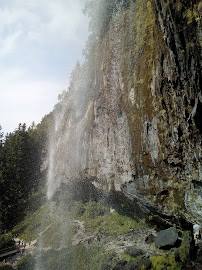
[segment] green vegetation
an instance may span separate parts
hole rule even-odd
[[[7,265],[0,265],[0,270],[13,270],[13,268],[11,266]]]
[[[75,270],[102,270],[104,265],[109,264],[114,256],[114,251],[107,252],[102,248],[97,245],[94,245],[88,248],[82,245],[77,245],[77,246],[65,248],[60,250],[61,251],[55,250],[51,250],[46,252],[42,252],[39,257],[35,258],[29,255],[24,257],[20,259],[18,263],[17,270],[34,270],[37,264],[39,270],[66,270],[68,265],[68,269]]]
[[[101,202],[91,202],[84,204],[80,202],[76,201],[72,209],[71,215],[63,212],[59,214],[60,209],[58,207],[54,202],[48,203],[33,213],[26,216],[24,220],[16,226],[13,231],[19,234],[19,237],[26,242],[32,240],[36,237],[44,248],[51,247],[51,250],[45,251],[41,251],[39,257],[36,252],[35,256],[30,256],[32,255],[25,256],[19,260],[17,268],[19,270],[34,270],[36,265],[42,270],[50,269],[51,270],[66,270],[68,264],[68,269],[75,270],[99,270],[103,269],[103,265],[111,265],[115,256],[113,250],[106,252],[100,243],[94,242],[90,245],[86,247],[82,243],[72,247],[72,242],[73,236],[77,233],[77,229],[70,223],[70,216],[76,218],[83,218],[86,220],[93,221],[93,218],[103,217],[103,215],[110,215],[108,207]]]
[[[185,231],[183,234],[183,239],[181,245],[179,249],[179,253],[181,261],[184,262],[185,262],[187,258],[187,254],[188,255],[186,251],[188,247],[188,245],[190,245],[189,241],[188,240],[189,235],[190,237],[190,233],[189,231]]]
[[[80,203],[76,202],[71,211],[70,216],[77,218],[84,221],[84,225],[87,230],[96,234],[100,234],[113,236],[117,236],[121,234],[129,232],[132,229],[136,229],[144,227],[134,219],[126,215],[120,214],[116,211],[113,211],[111,214],[109,207],[101,201],[97,202],[91,201],[85,204]]]
[[[14,245],[16,243],[12,240],[13,238],[13,236],[11,232],[10,232],[6,234],[1,234],[0,237],[0,249],[6,248]]]
[[[131,218],[127,216],[124,216],[120,215],[116,212],[108,214],[107,214],[103,216],[104,217],[99,216],[93,219],[87,219],[83,218],[85,222],[85,227],[91,231],[93,232],[93,231],[97,233],[102,233],[106,235],[118,236],[119,235],[130,231],[130,229],[137,229],[141,227],[141,225]]]
[[[19,238],[24,240],[26,242],[31,241],[37,238],[39,233],[47,228],[53,221],[53,217],[50,216],[50,210],[51,206],[53,208],[54,206],[47,204],[35,211],[34,213],[32,212],[26,215],[23,220],[19,223],[13,228],[12,232],[14,235],[17,234]]]
[[[38,240],[38,245],[45,249],[51,247],[48,251],[42,250],[39,257],[37,253],[33,256],[29,255],[21,258],[18,263],[18,270],[34,270],[37,264],[41,270],[49,269],[52,270],[62,269],[66,270],[67,264],[70,270],[89,270],[104,269],[105,265],[109,269],[115,264],[116,256],[113,250],[106,252],[102,244],[108,236],[116,236],[130,231],[130,229],[135,229],[141,227],[135,220],[125,215],[121,215],[117,212],[110,213],[110,209],[104,201],[90,201],[86,203],[82,203],[81,201],[74,201],[72,204],[71,212],[69,213],[62,209],[54,202],[49,202],[34,212],[26,215],[23,221],[14,227],[13,232],[26,242],[36,239]],[[72,246],[72,240],[78,230],[71,222],[71,218],[78,219],[84,222],[85,229],[91,232],[94,236],[99,233],[102,237],[101,242],[93,241],[90,245],[86,246],[79,244],[75,246]]]
[[[152,270],[160,270],[164,267],[166,267],[167,270],[180,270],[182,266],[182,263],[178,262],[175,261],[175,257],[173,253],[173,255],[164,254],[166,255],[160,256],[151,256],[150,259],[152,263]]]
[[[184,15],[187,19],[187,24],[190,24],[194,22],[194,21],[196,22],[200,21],[200,16],[198,8],[198,5],[195,4],[193,8],[189,8]]]
[[[18,270],[30,270],[34,269],[35,264],[35,260],[33,256],[29,255],[28,255],[26,256],[25,256],[18,260],[17,269]]]
[[[4,139],[1,131],[0,140],[0,188],[1,192],[0,203],[0,234],[5,230],[11,230],[23,217],[27,210],[33,211],[40,206],[40,200],[37,196],[38,189],[42,190],[44,185],[45,172],[42,173],[40,169],[43,160],[47,153],[47,139],[50,122],[51,115],[45,117],[38,126],[32,125],[31,127],[27,128],[25,124],[19,124],[18,128],[13,133],[7,134]]]
[[[124,253],[122,253],[121,256],[122,259],[126,259],[128,262],[132,261],[136,261],[141,259],[141,256],[133,257],[128,254]]]

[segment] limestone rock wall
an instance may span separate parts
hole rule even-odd
[[[200,215],[201,207],[201,185],[202,181],[201,148],[202,124],[200,118],[202,114],[202,97],[200,87],[200,21],[201,5],[199,1],[136,0],[131,2],[130,7],[112,17],[108,30],[102,38],[97,42],[93,57],[94,61],[94,71],[89,88],[92,92],[85,101],[85,109],[78,119],[75,119],[73,110],[68,110],[69,103],[64,99],[58,114],[60,127],[55,133],[55,165],[53,170],[56,179],[71,179],[76,176],[92,178],[96,186],[109,190],[121,191],[129,197],[138,196],[147,200],[165,214],[185,215],[189,218]],[[197,205],[193,203],[194,195],[197,199]],[[83,78],[87,80],[88,72]]]

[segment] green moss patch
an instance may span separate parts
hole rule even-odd
[[[166,254],[162,256],[151,256],[150,259],[152,263],[152,269],[155,270],[160,270],[165,267],[166,267],[167,270],[180,270],[183,264],[175,261],[175,256],[173,255],[168,255]]]

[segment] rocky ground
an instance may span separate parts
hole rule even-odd
[[[96,242],[100,242],[101,245],[104,246],[105,250],[115,250],[115,252],[120,259],[122,253],[129,247],[135,246],[139,249],[143,251],[143,253],[147,256],[156,255],[160,255],[163,253],[159,250],[157,250],[153,244],[154,243],[148,239],[155,237],[157,233],[154,229],[147,228],[141,228],[136,230],[132,230],[129,232],[121,235],[117,237],[97,235],[100,237],[100,241],[97,239],[98,237],[86,231],[84,227],[82,222],[78,220],[71,220],[71,223],[75,225],[77,229],[77,232],[73,239],[72,244],[75,245],[82,243],[86,245],[87,246],[96,241]]]
[[[152,266],[150,258],[152,256],[169,256],[174,253],[176,260],[180,262],[179,249],[180,245],[176,244],[178,240],[182,241],[182,238],[174,227],[170,228],[171,229],[158,232],[152,228],[147,228],[131,229],[129,232],[121,234],[117,236],[101,235],[96,235],[87,231],[84,226],[84,222],[76,219],[71,219],[70,222],[77,230],[72,239],[72,246],[76,246],[82,244],[87,248],[93,246],[95,243],[101,247],[106,251],[114,251],[113,263],[115,260],[117,263],[113,268],[108,264],[102,269],[107,270],[111,269],[118,270],[122,270],[143,269],[140,267],[145,266],[145,269],[159,269]],[[180,269],[189,269],[202,270],[202,240],[199,240],[197,246],[193,252],[191,244],[192,239],[190,233],[186,245],[185,256],[187,257],[183,263],[186,267]],[[22,255],[20,252],[6,259],[6,264],[12,266],[14,270],[17,269],[18,260],[28,254],[35,254],[37,251],[37,240],[26,243],[25,251]],[[173,266],[168,263],[167,269],[178,269]],[[22,239],[15,238],[16,245],[18,245],[19,241],[22,243]],[[190,259],[194,251],[195,253],[194,261]],[[47,248],[44,248],[44,251],[51,250],[51,246]],[[164,249],[165,245],[169,246],[166,250]],[[68,247],[62,246],[58,250]],[[43,230],[40,235],[44,234]]]

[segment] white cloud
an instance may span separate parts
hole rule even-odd
[[[0,123],[5,131],[12,131],[17,127],[19,122],[26,122],[29,126],[32,121],[39,122],[43,116],[51,111],[56,103],[58,94],[65,88],[63,82],[71,71],[69,68],[74,66],[87,38],[88,28],[88,18],[82,14],[82,10],[85,0],[8,0],[0,1],[0,84],[1,88],[0,109]],[[57,75],[62,72],[62,76]]]
[[[62,39],[70,40],[75,42],[82,41],[84,32],[87,34],[87,28],[88,20],[82,13],[82,7],[81,2],[84,1],[74,0],[75,1],[70,0],[66,1],[62,0],[54,1],[56,0],[45,0],[41,1],[37,0],[26,1],[18,0],[16,1],[10,0],[11,4],[5,7],[0,8],[0,42],[2,41],[2,37],[6,34],[5,29],[12,33],[19,32],[23,32],[24,38],[28,40],[33,40],[38,43],[46,45],[51,42],[57,43],[59,38],[61,43]],[[76,31],[78,27],[82,27],[80,33]]]
[[[13,33],[5,38],[6,39],[2,39],[0,45],[0,57],[6,56],[8,54],[13,51],[13,50],[15,46],[16,41],[18,40],[22,33],[21,31],[16,31],[18,32]]]
[[[48,113],[53,110],[53,108],[57,101],[58,94],[61,93],[64,88],[62,83],[59,83],[55,81],[48,81],[26,80],[26,72],[23,72],[23,70],[14,69],[1,73],[0,80],[1,89],[4,89],[1,93],[0,106],[0,124],[5,132],[9,132],[13,131],[17,127],[19,123],[27,123],[28,126],[31,125],[32,121],[39,123],[44,115]]]

